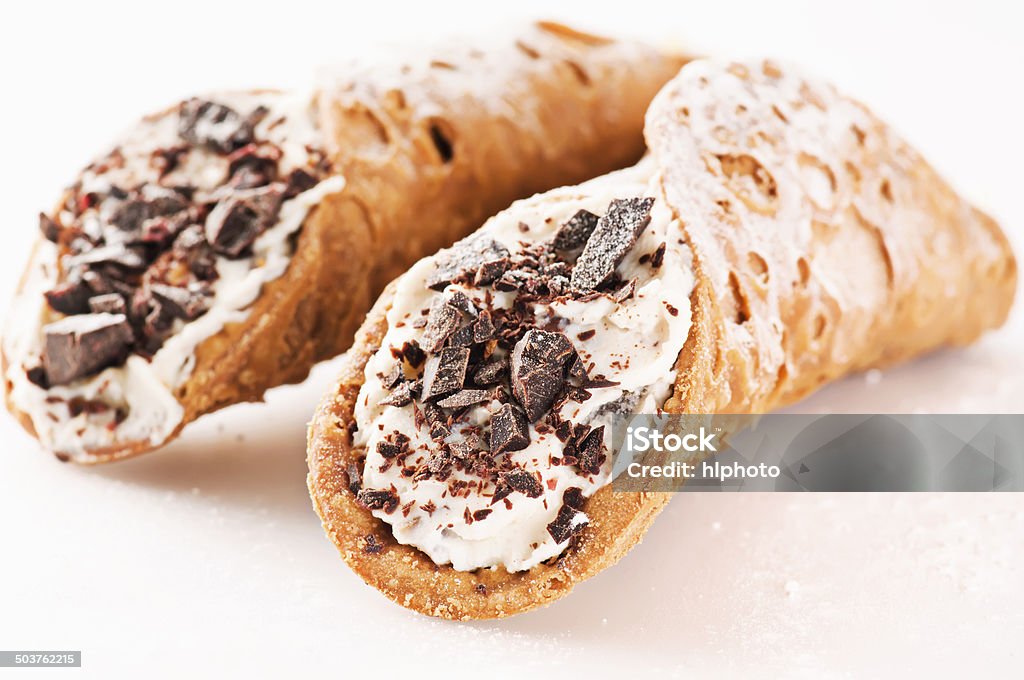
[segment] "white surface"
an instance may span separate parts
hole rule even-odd
[[[6,671],[32,677],[118,677],[145,668],[167,677],[223,671],[262,677],[309,669],[345,678],[376,669],[375,677],[491,676],[588,674],[597,678],[649,666],[677,673],[808,676],[978,673],[1021,674],[1024,630],[1024,499],[1010,495],[797,495],[685,494],[674,500],[639,549],[552,608],[502,622],[464,625],[428,620],[391,605],[347,570],[322,534],[305,494],[304,424],[331,375],[329,363],[302,386],[275,390],[265,405],[241,406],[206,419],[169,449],[135,461],[83,471],[42,456],[11,419],[0,416],[0,648],[84,649],[83,670]],[[7,301],[35,233],[35,212],[49,206],[61,185],[136,116],[196,91],[232,86],[305,84],[312,64],[370,46],[503,22],[511,16],[563,15],[593,28],[616,28],[739,56],[769,54],[807,64],[863,99],[902,130],[956,185],[996,215],[1024,252],[1024,211],[1021,207],[1022,111],[1020,13],[1007,2],[935,3],[858,2],[559,3],[555,13],[540,2],[388,5],[332,2],[320,7],[295,0],[274,4],[190,2],[114,6],[81,2],[61,8],[30,2],[7,8],[0,50],[5,105],[0,111],[5,148],[0,170],[6,223],[0,258],[0,299]],[[856,376],[802,404],[806,410],[1024,411],[1024,322],[1019,304],[1011,324],[970,350],[938,354],[871,380]]]

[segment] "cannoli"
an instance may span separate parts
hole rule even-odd
[[[646,117],[649,156],[632,168],[515,203],[468,238],[420,262],[388,288],[373,308],[343,364],[339,381],[319,407],[309,430],[309,489],[326,531],[346,561],[365,581],[399,604],[425,614],[457,620],[508,616],[550,603],[621,558],[639,540],[671,495],[612,491],[610,415],[623,413],[756,414],[782,406],[847,373],[911,358],[936,347],[966,344],[1005,319],[1015,291],[1017,264],[996,222],[957,196],[926,162],[865,107],[817,81],[770,62],[741,64],[693,61],[657,95]]]
[[[111,150],[86,168],[51,212],[40,215],[41,232],[7,322],[2,344],[7,406],[30,433],[61,459],[94,464],[132,455],[164,444],[199,416],[237,402],[259,400],[269,387],[302,380],[315,362],[345,351],[368,308],[387,283],[419,258],[455,241],[514,199],[631,164],[643,154],[643,114],[652,97],[686,60],[679,56],[542,22],[480,46],[453,47],[384,65],[355,64],[328,72],[314,93],[238,92],[191,99],[144,120]]]

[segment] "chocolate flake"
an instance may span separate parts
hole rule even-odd
[[[596,288],[611,276],[617,266],[633,246],[644,228],[650,222],[650,214],[655,198],[614,199],[609,206],[607,213],[601,217],[576,263],[571,276],[571,287],[576,291],[585,292]]]
[[[490,449],[493,454],[521,450],[527,447],[530,441],[528,424],[522,413],[510,404],[505,404],[492,416],[491,423]]]
[[[438,355],[432,355],[427,359],[424,371],[422,400],[427,401],[434,400],[460,390],[465,380],[470,352],[469,348],[446,348]]]
[[[552,246],[558,250],[569,251],[584,247],[597,225],[600,217],[582,208],[560,227],[553,239]]]
[[[43,327],[46,345],[43,354],[43,365],[50,384],[55,385],[67,384],[78,378],[98,371],[123,360],[134,337],[125,316],[120,314],[89,314],[71,316]]]

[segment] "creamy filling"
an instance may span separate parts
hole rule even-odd
[[[215,272],[203,289],[205,307],[196,318],[175,318],[154,353],[132,350],[122,361],[66,383],[41,385],[29,378],[29,371],[42,364],[47,332],[61,332],[66,325],[87,333],[94,324],[125,318],[117,314],[64,315],[52,308],[43,295],[65,280],[74,254],[64,254],[67,247],[44,239],[35,248],[22,289],[12,305],[3,336],[3,350],[8,362],[6,376],[13,404],[30,418],[43,446],[65,457],[87,457],[87,451],[129,442],[160,443],[180,425],[184,411],[173,393],[188,380],[195,366],[195,348],[229,323],[245,321],[264,284],[284,275],[293,254],[294,237],[308,214],[326,196],[344,190],[344,178],[323,174],[322,142],[308,95],[261,94],[218,95],[211,100],[243,113],[265,106],[267,111],[253,128],[252,143],[274,151],[277,174],[282,177],[295,170],[308,171],[317,178],[284,197],[274,219],[242,253],[232,256],[218,254],[211,260]],[[164,150],[181,148],[180,115],[177,111],[148,119],[121,139],[114,152],[89,166],[72,189],[72,196],[108,195],[112,191],[135,189],[143,200],[163,195],[172,187],[189,187],[198,201],[219,206],[238,189],[227,186],[233,156],[225,151],[194,145],[162,168],[153,162]],[[64,226],[74,223],[83,235],[115,247],[125,233],[112,225],[118,202],[110,200],[78,212],[70,202],[53,220]],[[213,138],[231,133],[202,118],[196,123],[194,135]]]
[[[425,552],[436,564],[450,564],[457,570],[498,567],[520,572],[559,555],[588,520],[584,511],[562,508],[573,493],[588,497],[610,481],[610,455],[588,466],[568,464],[566,443],[554,430],[558,423],[603,430],[603,451],[611,451],[611,418],[618,412],[657,412],[672,391],[675,361],[687,337],[690,322],[689,297],[692,288],[691,257],[679,225],[660,196],[650,162],[573,187],[559,189],[519,202],[487,222],[471,239],[490,237],[514,254],[550,241],[580,209],[603,216],[614,198],[654,197],[649,222],[615,270],[615,277],[633,287],[633,294],[618,302],[614,293],[556,296],[527,304],[533,312],[532,327],[559,332],[569,340],[587,372],[586,397],[558,400],[544,418],[529,424],[529,445],[484,458],[502,473],[456,465],[439,475],[428,472],[442,460],[443,449],[457,447],[486,431],[506,402],[520,408],[508,390],[457,411],[449,434],[439,441],[424,422],[423,394],[409,404],[394,398],[395,356],[411,343],[424,347],[432,341],[422,323],[426,311],[461,292],[476,309],[488,309],[499,315],[515,306],[518,291],[503,291],[461,280],[433,290],[429,285],[445,253],[419,261],[399,282],[381,348],[368,362],[355,414],[358,427],[354,443],[366,451],[359,498],[377,517],[390,524],[395,539]],[[509,469],[524,470],[538,483],[529,482],[530,492],[509,490],[503,480]],[[490,358],[507,359],[511,350],[498,346]],[[393,447],[397,440],[408,453],[396,459]],[[420,375],[407,362],[403,369],[408,378]],[[490,439],[492,450],[496,437],[492,429]]]

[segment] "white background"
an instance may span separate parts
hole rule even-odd
[[[553,607],[506,621],[465,625],[429,620],[392,605],[348,571],[320,530],[305,493],[304,424],[332,374],[326,364],[303,385],[274,390],[265,404],[237,407],[203,420],[167,451],[100,469],[74,469],[43,455],[6,415],[0,425],[0,649],[82,649],[83,670],[19,671],[32,677],[121,676],[145,667],[155,675],[327,673],[334,677],[457,677],[611,675],[649,667],[684,675],[795,676],[945,674],[986,670],[1019,676],[1024,665],[1024,499],[1009,495],[814,495],[684,494],[674,500],[639,549]],[[311,3],[297,0],[237,3],[183,1],[152,3],[7,4],[0,39],[3,227],[0,297],[6,305],[36,230],[36,212],[49,206],[75,172],[139,115],[194,92],[223,87],[306,85],[315,65],[347,55],[508,22],[513,17],[557,16],[593,29],[623,32],[718,53],[792,59],[837,82],[896,125],[961,190],[995,214],[1024,253],[1024,155],[1021,16],[1010,2],[623,2]],[[940,353],[871,380],[855,376],[800,405],[804,410],[1024,412],[1024,317],[1019,304],[1009,325],[969,350]]]

